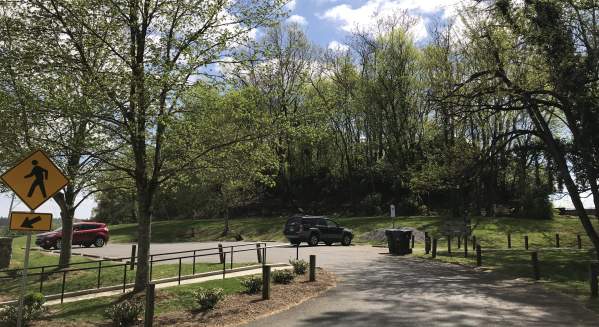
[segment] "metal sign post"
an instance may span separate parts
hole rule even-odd
[[[396,215],[395,212],[395,207],[392,203],[390,206],[390,216],[392,221],[393,227],[394,229],[395,227],[395,219],[394,219]]]
[[[17,327],[23,327],[23,313],[24,299],[26,291],[27,281],[28,266],[29,262],[29,256],[31,244],[31,232],[28,232],[27,235],[25,255],[24,262],[24,267],[22,271],[21,289],[20,292],[18,311]]]
[[[68,180],[60,170],[43,151],[36,151],[25,158],[13,167],[0,176],[1,180],[14,192],[10,210],[10,230],[15,231],[19,231],[27,233],[24,267],[22,271],[22,276],[18,310],[17,327],[23,327],[23,310],[25,294],[27,289],[27,277],[31,244],[31,232],[36,231],[47,231],[51,230],[52,220],[52,214],[35,213],[35,209],[50,199],[70,182]],[[15,195],[19,197],[23,203],[27,205],[31,210],[29,213],[25,212],[12,212],[12,206]]]

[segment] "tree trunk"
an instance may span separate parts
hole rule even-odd
[[[70,264],[72,246],[73,232],[74,214],[75,210],[74,205],[76,194],[72,185],[68,185],[64,192],[59,193],[54,196],[54,200],[58,205],[61,211],[62,236],[59,263],[59,268],[67,268]]]
[[[144,290],[149,280],[149,262],[151,239],[151,196],[149,190],[142,190],[138,190],[137,203],[138,228],[137,249],[137,266],[134,290],[134,292],[139,292]]]

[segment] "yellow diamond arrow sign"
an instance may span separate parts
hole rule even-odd
[[[68,179],[64,175],[60,170],[49,158],[43,151],[36,151],[24,159],[22,161],[6,172],[0,177],[5,184],[14,191],[17,196],[33,211],[53,196],[69,183]]]

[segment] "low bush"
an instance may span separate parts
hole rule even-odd
[[[261,291],[262,287],[262,280],[261,276],[249,276],[251,277],[244,278],[241,280],[241,284],[245,287],[245,292],[249,294],[255,294]]]
[[[45,297],[40,293],[31,293],[26,295],[24,299],[23,316],[23,324],[28,325],[32,321],[40,318],[46,311],[46,309],[43,305],[45,302]],[[11,305],[0,309],[0,326],[16,326],[17,322],[18,313],[18,309],[17,305]]]
[[[219,302],[224,298],[224,292],[222,288],[199,288],[194,292],[194,297],[201,310],[210,310],[214,308],[217,304]]]
[[[138,321],[139,317],[144,309],[143,302],[134,300],[127,300],[111,306],[105,312],[105,316],[111,320],[113,326],[117,327],[121,327],[132,326]]]
[[[274,283],[281,284],[288,284],[290,283],[294,280],[295,276],[291,270],[277,270],[272,272],[271,276]]]
[[[298,260],[289,260],[289,263],[293,266],[293,270],[296,275],[304,275],[306,272],[308,268],[308,262],[304,260],[300,259]]]

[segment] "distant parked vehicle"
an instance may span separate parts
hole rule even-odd
[[[324,242],[327,246],[339,241],[343,246],[349,246],[353,238],[353,232],[349,229],[343,227],[331,219],[325,216],[316,216],[296,215],[287,220],[284,230],[284,234],[289,241],[294,245],[298,245],[302,242],[306,242],[311,246],[316,246],[320,242]]]
[[[109,230],[107,225],[103,223],[91,222],[86,222],[82,223],[75,223],[73,226],[73,237],[72,244],[90,247],[93,245],[96,247],[102,247],[109,241]],[[52,249],[50,248],[60,249],[62,245],[62,228],[59,228],[53,231],[37,235],[36,242],[37,245],[45,249]]]

